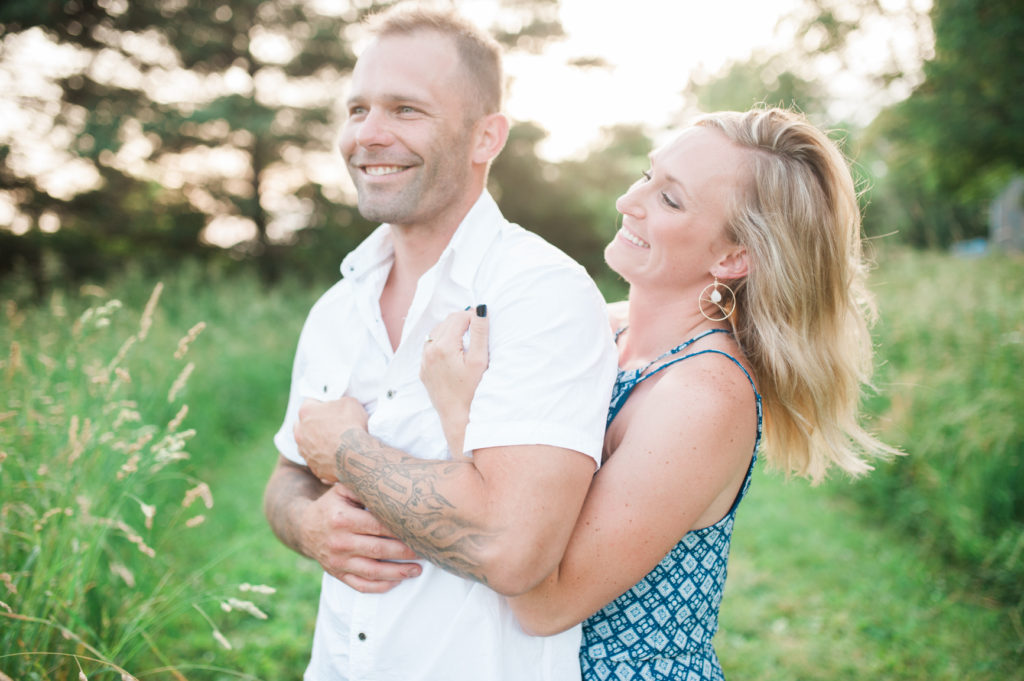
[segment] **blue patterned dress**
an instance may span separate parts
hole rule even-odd
[[[729,333],[725,330],[715,329],[694,337],[641,368],[633,371],[620,371],[615,385],[607,421],[609,426],[636,385],[669,366],[689,358],[710,353],[721,354],[737,364],[754,386],[757,410],[757,434],[753,456],[741,489],[728,513],[718,522],[708,527],[688,532],[651,572],[624,594],[583,622],[583,638],[580,654],[583,681],[703,681],[708,680],[725,681],[711,641],[718,628],[718,615],[726,577],[726,567],[736,509],[749,488],[762,426],[761,398],[748,372],[733,356],[719,350],[709,349],[682,354],[690,345],[712,333]],[[651,366],[666,359],[664,363],[648,372]]]

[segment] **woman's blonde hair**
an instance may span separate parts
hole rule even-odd
[[[735,242],[747,248],[749,263],[748,276],[729,284],[736,291],[737,305],[733,322],[738,342],[752,365],[765,406],[765,455],[772,466],[820,481],[833,465],[855,476],[870,470],[869,458],[897,453],[863,429],[858,420],[862,389],[870,384],[873,352],[869,326],[876,314],[873,298],[866,287],[866,265],[863,258],[857,192],[846,160],[834,142],[801,115],[781,109],[761,109],[744,112],[719,112],[700,117],[695,125],[719,130],[738,146],[750,150],[749,187],[735,201],[727,229]]]

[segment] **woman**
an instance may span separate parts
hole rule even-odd
[[[619,351],[620,371],[608,417],[604,456],[561,564],[540,586],[510,602],[524,628],[535,634],[551,634],[583,621],[582,669],[585,680],[609,678],[720,679],[724,677],[712,645],[726,573],[726,563],[735,513],[749,485],[764,424],[764,455],[771,466],[819,481],[833,466],[856,476],[870,469],[867,457],[894,453],[856,423],[860,391],[870,378],[871,348],[868,326],[873,310],[866,287],[855,188],[843,156],[828,138],[799,115],[776,109],[706,115],[650,158],[651,166],[617,203],[623,226],[605,251],[606,262],[630,284],[628,303],[609,307]],[[432,333],[421,373],[457,452],[479,374],[478,364],[464,361],[461,339],[471,317],[455,314]]]

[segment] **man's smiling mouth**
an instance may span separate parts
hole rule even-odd
[[[383,176],[398,173],[406,169],[406,166],[386,165],[376,165],[372,166],[363,166],[363,171],[367,174],[373,176]]]

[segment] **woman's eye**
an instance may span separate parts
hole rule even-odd
[[[676,202],[669,197],[666,193],[662,193],[662,198],[665,203],[670,207],[674,209],[678,209],[682,206]]]
[[[649,181],[652,179],[652,175],[650,171],[649,170],[645,170],[641,172],[642,180],[645,181]]]

